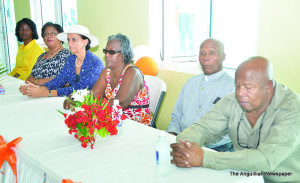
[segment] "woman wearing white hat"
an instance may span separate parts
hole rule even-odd
[[[99,42],[97,38],[90,34],[89,30],[85,27],[81,25],[73,25],[67,32],[61,33],[56,36],[60,40],[68,43],[70,50],[73,54],[69,56],[64,67],[58,75],[52,80],[44,84],[40,87],[32,84],[28,87],[24,87],[21,91],[22,93],[27,95],[30,97],[46,97],[67,96],[73,92],[73,89],[77,90],[79,89],[92,88],[99,76],[104,67],[103,63],[100,58],[90,52],[88,48],[97,46]],[[68,83],[69,87],[63,87]]]

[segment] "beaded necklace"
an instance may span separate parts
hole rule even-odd
[[[44,59],[48,59],[51,58],[57,54],[62,48],[62,46],[61,46],[55,50],[54,50],[51,54],[49,50],[46,54],[45,53]]]

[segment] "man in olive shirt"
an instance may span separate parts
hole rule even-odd
[[[212,110],[202,117],[200,121],[187,128],[177,136],[177,143],[171,145],[172,149],[173,163],[180,167],[191,167],[202,166],[207,168],[244,170],[252,172],[263,172],[266,181],[285,182],[296,181],[300,181],[300,96],[296,94],[284,86],[277,83],[273,80],[273,70],[271,65],[268,60],[262,57],[252,57],[240,65],[236,71],[235,80],[235,84],[236,88],[235,93],[224,98],[216,104]],[[213,152],[204,150],[200,147],[209,143],[220,137],[223,133],[229,133],[235,152]]]

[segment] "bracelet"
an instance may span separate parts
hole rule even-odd
[[[36,79],[34,83],[36,86],[39,79]]]
[[[48,97],[51,97],[51,90],[49,90]]]

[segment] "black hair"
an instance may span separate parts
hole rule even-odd
[[[41,34],[42,38],[46,28],[50,26],[55,28],[58,32],[59,33],[64,32],[64,31],[61,25],[50,22],[47,22],[47,23],[43,25]],[[62,44],[65,42],[61,41]]]
[[[90,49],[90,46],[91,42],[89,38],[83,35],[79,34],[83,40],[88,39],[88,43],[85,47],[86,51]]]
[[[27,18],[24,18],[18,22],[16,26],[15,33],[16,36],[19,42],[23,42],[23,40],[20,36],[19,31],[20,28],[22,23],[23,23],[27,24],[30,28],[32,32],[33,33],[32,38],[37,40],[39,37],[37,31],[36,25],[32,20]]]

